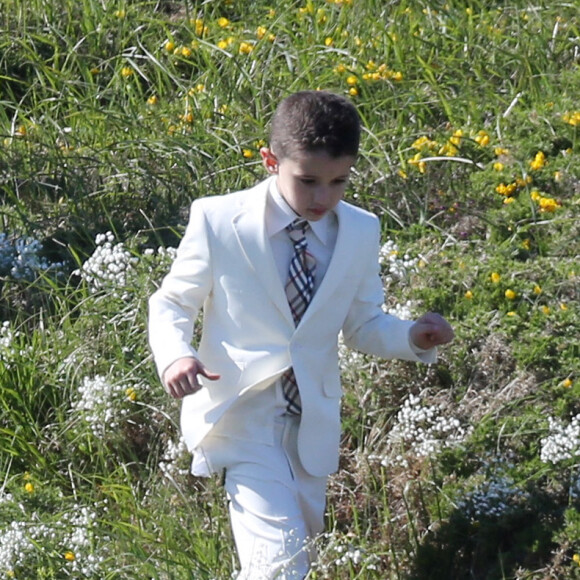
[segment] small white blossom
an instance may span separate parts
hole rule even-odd
[[[31,237],[10,237],[3,232],[0,232],[0,276],[10,276],[16,280],[33,280],[39,273],[54,269],[59,270],[63,265],[63,263],[57,262],[52,263],[40,255],[44,247],[41,242]]]
[[[409,272],[414,272],[417,268],[418,259],[405,254],[401,257],[398,246],[394,241],[389,239],[383,245],[380,249],[379,254],[379,263],[385,272],[384,278],[387,285],[395,281],[401,281],[407,278]]]
[[[390,432],[388,438],[391,446],[402,446],[417,457],[428,457],[437,453],[440,449],[457,445],[464,441],[471,431],[471,428],[464,428],[456,417],[448,416],[444,407],[432,405],[423,405],[420,396],[410,395],[406,400],[397,415],[396,424]],[[404,458],[399,454],[394,461],[404,464]],[[394,459],[382,458],[383,465]]]
[[[159,468],[164,475],[170,479],[174,479],[176,475],[187,475],[191,471],[187,468],[180,468],[179,463],[185,456],[189,457],[186,444],[184,439],[181,436],[176,443],[170,439],[167,443],[165,451],[159,464]]]
[[[569,425],[565,426],[563,423],[552,417],[548,417],[549,427],[549,435],[541,440],[541,447],[540,458],[545,463],[549,462],[554,464],[580,455],[580,414],[573,417]]]
[[[72,405],[73,412],[77,412],[89,426],[94,436],[103,437],[107,430],[115,430],[119,425],[119,420],[130,411],[120,403],[129,400],[126,395],[127,390],[126,386],[113,383],[101,375],[93,377],[84,377],[82,383],[78,389],[77,398]]]
[[[496,519],[513,512],[528,501],[528,493],[514,486],[514,482],[510,479],[506,477],[499,477],[491,480],[483,482],[478,488],[466,494],[462,500],[458,502],[457,508],[468,517],[472,519],[489,518]]]
[[[98,234],[95,239],[96,247],[92,255],[85,261],[80,269],[75,271],[88,285],[90,291],[95,292],[105,289],[116,290],[125,288],[128,280],[128,275],[134,268],[138,261],[125,247],[123,243],[114,244],[115,238],[111,231],[103,234]]]

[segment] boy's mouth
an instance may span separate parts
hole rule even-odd
[[[326,212],[327,210],[323,208],[313,208],[309,210],[310,212],[311,213],[317,216],[323,216]]]

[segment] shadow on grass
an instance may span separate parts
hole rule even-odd
[[[516,578],[518,569],[537,570],[546,566],[551,562],[556,545],[552,541],[554,533],[561,527],[563,510],[552,499],[544,497],[544,502],[541,510],[535,509],[530,505],[521,506],[518,510],[499,516],[482,514],[478,519],[469,518],[459,510],[454,511],[446,522],[428,534],[417,552],[414,567],[408,580],[496,580],[506,578]]]

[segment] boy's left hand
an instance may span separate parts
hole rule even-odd
[[[436,313],[429,312],[417,319],[410,330],[410,337],[412,341],[417,347],[427,350],[436,346],[450,342],[454,336],[454,332],[450,324],[440,315]]]

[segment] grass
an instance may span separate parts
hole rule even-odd
[[[580,34],[575,3],[514,0],[507,2],[339,1],[256,2],[0,0],[0,399],[0,578],[229,579],[237,566],[219,481],[192,479],[177,427],[179,408],[159,387],[146,342],[146,301],[166,271],[185,224],[191,199],[250,186],[264,176],[257,157],[275,106],[290,91],[319,87],[351,96],[364,120],[363,146],[347,199],[380,215],[385,243],[382,268],[388,308],[409,317],[434,309],[452,320],[457,337],[432,368],[341,352],[345,391],[341,470],[330,479],[328,526],[311,579],[501,579],[580,578],[580,415],[578,273],[580,178],[579,148]]]

